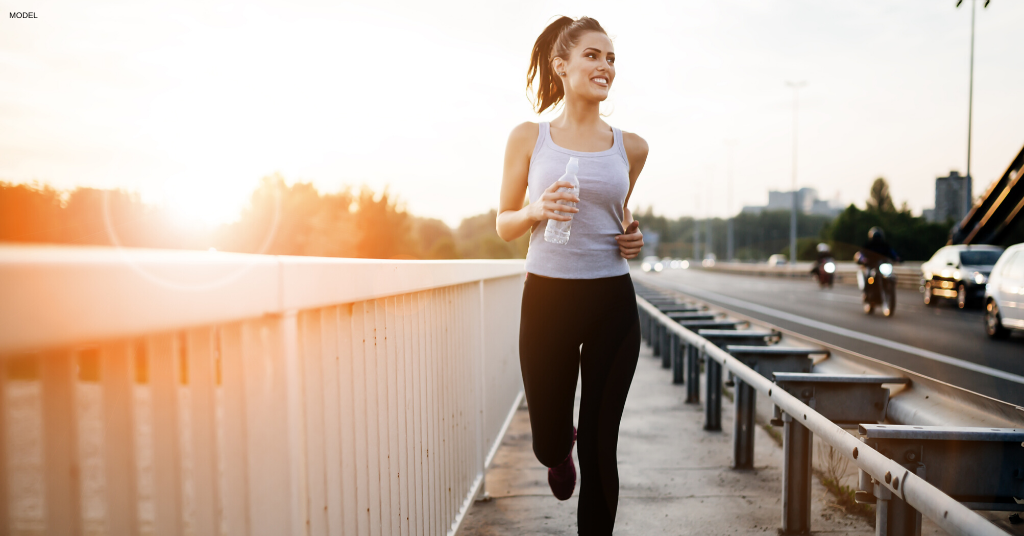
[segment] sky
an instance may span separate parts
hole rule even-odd
[[[3,0],[0,22],[0,181],[45,183],[64,189],[85,186],[127,189],[177,209],[183,218],[215,223],[234,219],[261,177],[278,172],[289,182],[312,182],[325,193],[364,183],[378,190],[388,185],[414,215],[439,218],[454,226],[465,217],[497,208],[505,144],[511,128],[524,121],[550,121],[558,112],[536,116],[527,98],[525,79],[532,43],[555,15],[596,17],[614,40],[617,74],[608,100],[601,107],[608,123],[646,138],[651,152],[629,203],[670,216],[725,216],[745,206],[766,204],[768,189],[790,189],[793,179],[794,92],[786,81],[807,81],[799,93],[796,184],[816,188],[822,198],[862,204],[875,177],[888,178],[896,204],[906,201],[915,212],[933,206],[935,177],[966,169],[971,0],[957,10],[954,0],[857,1],[749,0],[642,2],[457,1],[264,1],[168,2]],[[993,0],[988,8],[977,7],[972,168],[977,196],[1002,174],[1024,143],[1024,1]],[[37,19],[8,19],[11,9],[34,10]]]

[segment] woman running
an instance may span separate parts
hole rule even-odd
[[[561,17],[548,26],[535,42],[527,78],[528,89],[537,81],[535,109],[538,114],[564,101],[563,113],[549,123],[526,122],[514,128],[507,142],[497,232],[506,242],[531,232],[521,313],[520,360],[533,435],[533,448],[538,460],[548,468],[548,481],[554,495],[562,501],[570,498],[577,482],[572,450],[576,439],[582,480],[577,513],[579,535],[611,535],[618,501],[617,442],[621,417],[638,358],[640,339],[637,305],[626,259],[636,258],[644,241],[638,225],[626,207],[632,190],[646,160],[649,146],[640,136],[611,127],[601,119],[599,109],[616,77],[613,42],[595,19]],[[572,221],[568,243],[556,244],[543,239],[548,220]],[[579,196],[574,195],[569,182],[560,181],[570,157],[578,158]],[[578,374],[583,373],[578,430],[572,424]],[[557,202],[577,202],[575,209]],[[522,206],[528,190],[530,203]]]

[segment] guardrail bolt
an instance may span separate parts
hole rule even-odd
[[[881,410],[883,406],[883,403],[880,401],[876,401],[873,405],[876,410]]]
[[[884,479],[886,483],[887,484],[891,483],[892,479],[891,473],[890,472],[886,472],[885,476],[884,474]]]
[[[811,389],[803,389],[801,392],[801,398],[808,399],[812,397],[812,393]]]
[[[905,455],[905,459],[909,462],[913,462],[917,460],[917,457],[916,452],[912,451],[908,451]]]

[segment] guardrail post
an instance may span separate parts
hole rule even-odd
[[[716,360],[708,358],[706,361],[706,386],[705,419],[704,430],[709,431],[721,431],[722,367]]]
[[[890,500],[878,499],[876,505],[876,536],[921,536],[921,514],[901,498],[889,493]]]
[[[734,377],[735,387],[734,393],[735,409],[734,434],[734,469],[753,469],[754,434],[756,403],[756,393],[753,388],[738,377]]]
[[[644,308],[638,306],[638,313],[640,324],[641,337],[643,342],[649,343],[649,326],[650,316]]]
[[[673,353],[671,366],[672,370],[673,384],[679,385],[684,384],[684,368],[685,364],[684,355],[688,350],[689,344],[680,340],[679,336],[673,333]]]
[[[700,403],[699,382],[701,351],[696,345],[689,345],[689,349],[687,361],[686,393],[687,391],[686,403]]]
[[[676,344],[677,339],[675,334],[666,329],[665,332],[663,342],[665,346],[661,356],[662,360],[661,364],[662,368],[666,369],[671,367],[672,359],[674,355],[677,351]]]
[[[652,344],[652,353],[655,357],[660,356],[661,348],[661,335],[663,328],[659,322],[655,321],[652,324],[653,329]]]
[[[802,534],[810,531],[810,519],[813,434],[803,425],[795,421],[789,414],[783,413],[782,418],[784,422],[784,453],[783,482],[782,529],[784,534]]]

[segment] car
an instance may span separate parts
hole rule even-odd
[[[713,253],[707,253],[702,261],[702,266],[707,267],[714,267],[715,263],[717,259],[716,255]]]
[[[788,262],[786,255],[780,254],[774,254],[769,257],[767,264],[773,267],[777,266],[786,265]]]
[[[654,271],[655,273],[660,272],[665,268],[660,258],[656,256],[648,256],[643,259],[641,265],[641,269],[645,272],[649,272]]]
[[[939,249],[930,259],[921,265],[922,275],[921,283],[923,294],[923,300],[926,305],[935,305],[941,300],[955,302],[960,309],[982,303],[984,296],[987,279],[997,261],[1003,253],[1003,248],[989,245],[950,245]]]
[[[1006,338],[1012,330],[1024,330],[1024,244],[1017,244],[1007,249],[995,264],[985,286],[984,300],[986,333],[992,338]]]

